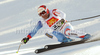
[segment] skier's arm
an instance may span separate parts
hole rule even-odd
[[[63,19],[67,18],[66,17],[66,14],[63,12],[57,9],[54,9],[53,12],[53,14],[62,18]]]
[[[40,20],[33,30],[29,33],[27,37],[30,39],[36,34],[39,29],[43,27],[42,23],[41,22]]]
[[[39,29],[43,27],[43,25],[40,20],[35,27],[27,36],[28,37],[23,38],[22,41],[25,45],[26,44],[28,40],[32,38],[37,32]]]

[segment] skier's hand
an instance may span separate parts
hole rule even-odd
[[[24,38],[20,41],[25,44],[29,41],[29,38],[27,37]]]

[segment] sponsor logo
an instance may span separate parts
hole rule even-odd
[[[52,17],[52,18],[46,21],[46,22],[48,25],[50,27],[58,21],[60,19],[58,19],[54,17]]]

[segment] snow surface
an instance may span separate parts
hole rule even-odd
[[[67,16],[66,19],[70,21],[71,20],[82,18],[89,17],[97,15],[100,15],[100,0],[0,0],[0,40],[0,55],[100,55],[100,41],[97,41],[89,43],[82,44],[66,47],[56,49],[48,51],[43,53],[37,54],[34,53],[35,49],[41,48],[45,46],[43,45],[55,43],[60,43],[55,40],[53,40],[49,38],[44,35],[44,29],[47,29],[45,28],[41,29],[26,45],[22,45],[20,49],[19,53],[16,53],[16,52],[18,49],[19,44],[21,43],[21,39],[24,37],[26,37],[29,32],[33,29],[35,24],[41,19],[38,15],[37,10],[38,6],[42,5],[43,4],[48,5],[46,6],[50,9],[54,9],[56,8],[65,12]],[[83,31],[94,35],[94,38],[92,39],[99,39],[100,37],[100,17],[98,17],[93,19],[87,20],[74,22],[70,23],[74,26],[75,29],[81,30]]]

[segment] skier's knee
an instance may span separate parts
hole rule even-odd
[[[61,38],[57,40],[60,42],[64,42],[62,41],[65,39]]]
[[[65,38],[65,37],[62,33],[55,31],[53,31],[52,34],[57,38],[59,42],[62,42]]]

